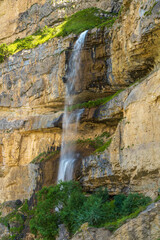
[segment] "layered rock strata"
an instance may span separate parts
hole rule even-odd
[[[121,119],[113,136],[112,137],[112,142],[108,150],[101,154],[89,156],[89,157],[82,160],[82,182],[87,189],[93,189],[101,185],[106,185],[110,190],[114,194],[121,191],[128,192],[132,191],[135,192],[141,192],[154,198],[158,192],[160,185],[159,176],[160,172],[159,165],[159,151],[160,147],[159,142],[159,133],[156,126],[159,126],[159,98],[160,94],[159,90],[160,78],[160,71],[155,71],[142,82],[126,90],[110,101],[96,110],[93,116],[99,122],[105,122],[108,124],[116,122],[117,118]]]

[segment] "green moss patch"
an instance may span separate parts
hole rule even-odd
[[[26,37],[22,39],[18,39],[11,44],[8,45],[4,44],[0,45],[0,63],[4,61],[9,55],[12,55],[24,49],[31,49],[36,47],[41,44],[42,44],[55,37],[64,37],[72,33],[77,34],[95,27],[105,27],[103,26],[111,27],[116,19],[116,14],[108,13],[100,9],[96,8],[90,8],[79,11],[71,16],[66,18],[64,22],[53,28],[50,28],[46,26],[42,29],[38,31],[34,34]]]
[[[116,14],[110,13],[108,13],[100,9],[96,8],[89,8],[80,11],[67,18],[63,23],[56,28],[56,31],[55,36],[66,36],[71,33],[78,34],[86,30],[92,29],[95,27],[101,27],[103,23],[105,27],[106,26],[112,26],[116,18]]]

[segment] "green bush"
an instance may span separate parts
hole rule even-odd
[[[58,233],[59,224],[65,224],[71,236],[80,228],[80,226],[88,221],[89,226],[100,227],[105,227],[112,231],[116,229],[126,222],[126,220],[137,216],[140,212],[144,210],[146,205],[151,201],[151,199],[140,194],[129,194],[128,197],[122,194],[115,196],[113,200],[109,200],[109,195],[107,189],[99,188],[94,193],[87,197],[83,192],[79,183],[72,181],[68,182],[61,182],[55,186],[45,187],[36,194],[36,203],[33,209],[29,209],[28,201],[26,199],[23,204],[5,217],[0,217],[0,223],[6,226],[10,225],[10,240],[21,239],[24,228],[24,226],[29,224],[32,232],[33,233],[40,238],[46,240],[55,240]]]
[[[58,232],[58,225],[61,223],[65,223],[69,230],[72,231],[72,225],[77,214],[77,210],[79,209],[82,204],[84,200],[84,196],[83,196],[81,187],[75,182],[63,182],[53,187],[52,186],[48,188],[44,187],[37,195],[37,205],[35,208],[34,216],[30,223],[31,231],[35,234],[39,234],[47,239],[54,239]]]
[[[147,205],[150,201],[150,198],[147,198],[140,194],[129,194],[128,198],[125,195],[121,194],[114,197],[115,200],[109,201],[109,197],[107,189],[100,188],[91,195],[87,197],[83,192],[81,186],[76,182],[71,181],[69,182],[60,182],[57,186],[44,187],[37,195],[37,203],[33,211],[33,216],[30,222],[30,226],[31,230],[34,234],[39,236],[46,240],[55,239],[58,232],[58,228],[59,224],[65,224],[71,235],[77,231],[83,223],[88,222],[89,225],[98,227],[103,226],[108,226],[109,229],[114,229],[127,219],[126,215],[134,212],[135,211],[139,212],[139,207]],[[134,216],[133,213],[130,217]]]
[[[151,202],[151,201],[150,197],[146,197],[141,194],[136,193],[134,194],[129,194],[127,198],[124,201],[122,207],[122,211],[124,216],[125,216],[129,215],[137,210],[140,206],[144,206]]]
[[[122,213],[123,210],[122,209],[124,202],[127,198],[124,194],[120,194],[114,197],[115,202],[115,206],[117,214],[117,215],[121,215],[119,216],[123,215],[123,211]]]

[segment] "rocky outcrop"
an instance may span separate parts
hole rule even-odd
[[[121,16],[117,21],[113,28],[112,36],[111,57],[112,67],[112,71],[109,75],[110,83],[115,82],[116,80],[117,84],[131,83],[141,78],[146,76],[152,70],[157,67],[160,58],[159,54],[160,38],[160,14],[159,16],[160,5],[159,1],[153,1],[147,0],[143,1],[133,0],[135,1],[125,0],[123,3],[123,8]]]
[[[112,138],[112,142],[108,150],[101,154],[91,156],[82,160],[82,176],[81,180],[87,189],[93,189],[101,185],[106,185],[112,194],[122,191],[127,192],[133,191],[134,192],[141,192],[154,198],[158,194],[158,190],[160,186],[159,177],[159,147],[160,149],[159,140],[159,133],[156,127],[160,125],[158,116],[160,114],[158,106],[159,102],[158,100],[160,95],[159,88],[160,80],[159,82],[160,71],[155,71],[144,81],[124,91],[107,103],[96,110],[95,115],[96,120],[106,122],[107,126],[111,122],[116,124],[117,116],[122,119],[117,126],[117,128]]]
[[[76,234],[72,239],[73,240],[84,240],[82,239],[89,240],[105,240],[103,239],[108,240],[110,239],[111,232],[104,228],[97,229],[95,228],[90,228],[86,227],[84,228],[85,223],[83,226],[82,224],[82,229],[80,233]]]
[[[150,205],[146,210],[139,214],[139,216],[131,220],[129,220],[111,235],[111,233],[107,230],[102,228],[98,229],[92,228],[82,228],[82,232],[80,233],[75,234],[75,236],[71,239],[74,240],[83,240],[83,239],[87,240],[91,240],[95,239],[100,240],[100,239],[111,240],[120,240],[124,239],[131,240],[144,240],[142,239],[151,240],[158,240],[160,237],[160,230],[159,232],[160,226],[160,215],[159,217],[160,209],[160,202],[158,202]]]

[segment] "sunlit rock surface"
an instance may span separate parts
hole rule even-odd
[[[95,188],[101,185],[106,185],[110,190],[114,194],[121,191],[127,192],[132,191],[137,192],[141,192],[154,198],[158,192],[160,186],[159,175],[160,168],[159,163],[159,152],[160,146],[159,139],[160,135],[157,127],[160,125],[159,118],[160,111],[159,106],[160,88],[159,90],[160,80],[160,71],[155,71],[142,82],[126,90],[110,101],[103,106],[99,107],[95,112],[96,120],[109,122],[117,118],[117,115],[121,116],[121,120],[117,126],[117,128],[112,138],[112,143],[107,151],[98,155],[94,155],[82,160],[82,182],[87,189]],[[120,100],[121,105],[119,106],[118,98]],[[101,161],[104,163],[101,165]]]

